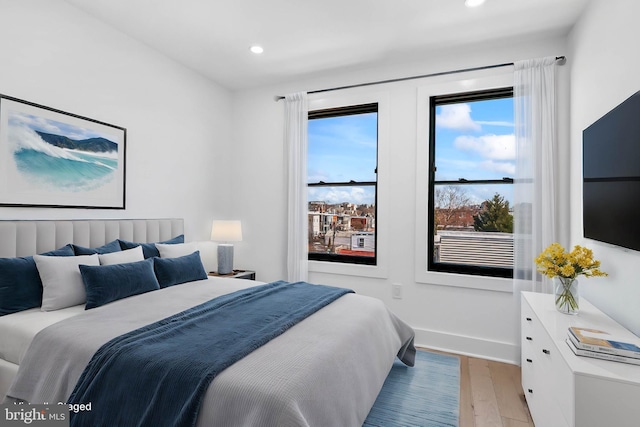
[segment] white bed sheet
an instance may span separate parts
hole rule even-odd
[[[412,329],[388,311],[379,300],[354,294],[347,294],[314,314],[220,373],[208,389],[198,419],[197,426],[292,426],[361,426],[383,383],[399,350],[407,354],[414,352]],[[176,312],[210,298],[260,283],[236,279],[211,278],[204,282],[193,282],[123,299],[52,326],[46,333],[34,340],[7,395],[30,402],[63,401],[67,399],[84,368],[100,345],[112,337],[142,325]],[[139,310],[142,301],[146,309]],[[91,334],[83,333],[89,327]]]
[[[12,363],[19,365],[23,358],[31,342],[37,333],[50,325],[84,312],[84,305],[79,305],[59,310],[45,312],[41,311],[39,307],[3,316],[0,316],[0,359]]]
[[[0,316],[0,404],[5,398],[6,393],[13,381],[18,371],[19,365],[22,361],[30,345],[37,333],[49,326],[84,312],[86,307],[83,304],[55,311],[42,312],[39,307],[3,316]],[[227,283],[227,286],[221,286],[221,294],[229,292],[233,289],[238,289],[262,284],[263,282],[222,278],[216,278],[210,277],[209,280],[216,281],[221,284]]]

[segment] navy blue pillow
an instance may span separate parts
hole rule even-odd
[[[185,256],[174,258],[155,258],[154,267],[155,273],[161,288],[167,287],[191,281],[207,279],[207,274],[202,263],[198,250],[193,253]]]
[[[142,246],[143,254],[145,259],[150,258],[156,257],[160,257],[159,252],[154,243],[138,243],[121,240],[119,239],[118,241],[122,250],[132,249],[138,246]],[[164,241],[155,243],[168,244],[179,244],[184,243],[184,235],[180,235],[168,240]]]
[[[115,240],[111,242],[99,247],[93,248],[88,248],[72,244],[75,255],[82,255],[103,254],[115,252],[118,252],[122,250],[118,240]]]
[[[75,255],[71,244],[67,244],[67,245],[55,250],[43,253],[40,255],[49,256],[73,256]]]
[[[6,258],[0,258],[0,316],[17,312],[41,306],[42,300],[42,283],[33,256],[28,257]],[[71,245],[67,245],[59,249],[41,254],[43,255],[52,256],[73,256],[74,253]]]
[[[86,293],[86,302],[85,309],[92,309],[123,298],[159,289],[159,284],[154,273],[153,259],[129,263],[99,266],[79,265]]]

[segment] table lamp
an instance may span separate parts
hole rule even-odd
[[[212,225],[211,240],[218,242],[217,256],[218,262],[217,273],[221,275],[233,273],[233,244],[228,242],[242,241],[242,234],[241,221],[235,220],[214,220]]]

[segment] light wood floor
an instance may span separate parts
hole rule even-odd
[[[461,381],[460,394],[460,408],[459,427],[534,427],[525,399],[521,384],[520,367],[514,365],[454,354],[443,353],[460,358],[460,377]],[[420,350],[433,351],[427,349]]]

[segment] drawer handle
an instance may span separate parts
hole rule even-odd
[[[532,321],[532,318],[528,317],[525,319],[530,322]]]
[[[532,363],[532,359],[526,359],[527,362]]]
[[[532,337],[527,336],[526,339],[530,341],[534,340],[532,338]]]
[[[528,389],[528,392],[531,394],[533,394],[533,390],[532,389]]]
[[[544,349],[542,351],[543,353],[548,355],[550,354],[550,350]]]

